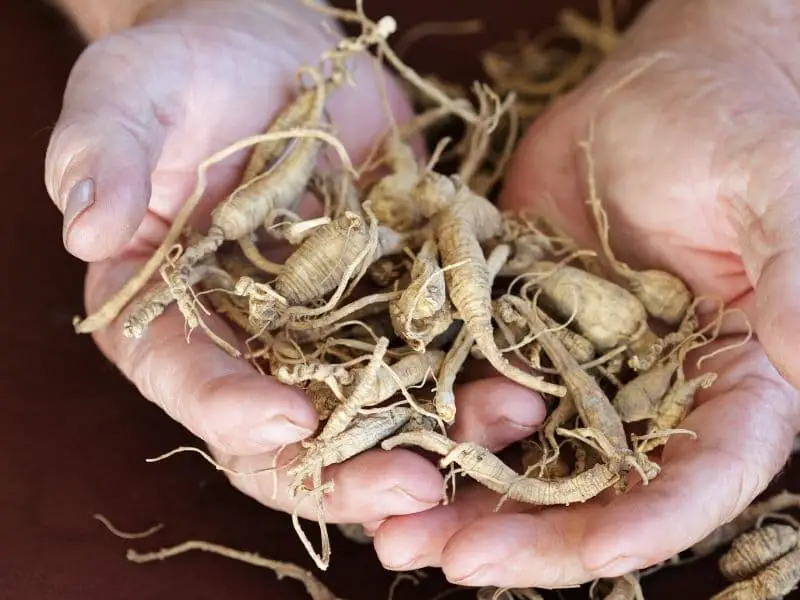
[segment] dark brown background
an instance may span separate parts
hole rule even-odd
[[[143,459],[195,440],[146,401],[102,358],[89,337],[74,336],[70,321],[74,314],[82,313],[81,291],[84,266],[64,252],[60,239],[60,216],[50,203],[43,186],[43,159],[50,129],[57,118],[63,86],[82,45],[59,16],[37,0],[1,0],[0,9],[0,169],[5,219],[0,222],[0,251],[6,271],[0,305],[3,350],[0,375],[0,600],[110,600],[305,598],[302,588],[291,581],[277,582],[271,573],[212,556],[193,553],[164,563],[139,566],[126,562],[125,551],[130,545],[145,551],[197,537],[311,566],[286,517],[267,510],[232,490],[225,479],[195,456],[178,457],[153,466]],[[467,59],[483,46],[509,37],[523,25],[534,31],[552,24],[556,10],[567,4],[594,15],[592,1],[542,2],[504,0],[457,2],[394,2],[370,0],[370,14],[395,14],[402,30],[421,20],[455,20],[478,16],[487,20],[486,34],[448,38],[443,52],[431,52],[443,39],[422,41],[407,55],[412,65],[435,71],[450,79],[469,80],[479,74],[477,61]],[[338,596],[351,600],[385,598],[394,574],[383,572],[370,547],[349,545],[333,531],[334,554],[331,569],[323,578]],[[710,597],[722,584],[711,561],[652,576],[644,585],[648,599],[681,597],[690,600]],[[162,521],[166,527],[150,539],[130,542],[112,537],[91,515],[101,511],[125,530],[138,531]],[[430,598],[443,587],[439,573],[432,572],[421,588],[401,587],[396,598]],[[775,486],[799,487],[784,478]],[[587,594],[571,592],[565,596],[585,598]],[[797,482],[798,468],[788,473]]]

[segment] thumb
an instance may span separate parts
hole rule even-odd
[[[756,162],[766,161],[764,165],[754,164],[745,190],[731,195],[742,252],[744,265],[755,291],[755,330],[770,360],[783,377],[796,388],[800,388],[800,362],[795,355],[800,344],[800,311],[798,303],[800,296],[800,180],[792,167],[796,159],[783,143],[779,155],[768,150],[758,153]],[[775,165],[787,165],[782,170]],[[796,148],[800,151],[800,143],[795,143]]]
[[[144,218],[150,195],[150,175],[158,159],[165,135],[165,127],[156,111],[156,104],[138,83],[148,80],[137,76],[138,65],[124,64],[119,51],[108,51],[104,40],[89,47],[78,60],[68,80],[61,113],[50,140],[45,159],[45,183],[50,197],[63,214],[63,242],[69,252],[87,262],[102,260],[117,253],[131,238]]]

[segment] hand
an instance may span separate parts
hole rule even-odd
[[[144,23],[93,42],[79,59],[69,80],[63,110],[47,151],[46,184],[55,204],[64,212],[64,240],[69,252],[89,262],[84,299],[90,313],[134,274],[164,236],[180,205],[195,185],[197,166],[202,160],[236,140],[262,131],[291,94],[298,66],[317,63],[320,53],[331,48],[335,40],[321,32],[319,14],[305,11],[295,2],[255,0],[196,0],[192,3],[156,2]],[[280,455],[282,464],[300,449],[296,442],[307,437],[317,426],[316,414],[304,394],[257,373],[245,360],[230,358],[198,330],[187,345],[183,319],[173,306],[139,339],[124,338],[120,329],[128,311],[94,336],[101,350],[148,398],[209,445],[217,461],[236,472],[272,467],[277,447],[289,444]],[[334,482],[335,491],[326,497],[326,518],[330,523],[376,521],[429,508],[440,501],[442,479],[434,466],[410,451],[381,452],[376,449],[326,471],[325,478]],[[331,96],[328,107],[331,119],[356,164],[388,125],[373,64],[363,61],[353,70],[357,88],[342,87]],[[475,423],[499,421],[487,443],[496,447],[530,434],[545,414],[526,391],[503,380],[496,385],[477,384],[477,391],[507,402],[478,402],[462,407],[465,417],[461,430],[470,435],[469,414]],[[230,478],[235,486],[268,506],[288,511],[294,509],[283,470],[275,480],[272,473]],[[210,208],[238,183],[244,158],[210,170],[210,200],[199,211],[195,224],[202,232]],[[402,123],[412,113],[394,80],[385,78],[395,118]],[[212,328],[230,341],[233,334],[220,319],[208,319]],[[313,502],[302,502],[300,516],[316,518]]]
[[[320,53],[333,47],[335,39],[320,28],[321,17],[290,1],[196,1],[158,3],[138,26],[104,37],[90,45],[74,67],[66,91],[63,109],[47,153],[46,182],[53,200],[64,213],[64,241],[69,251],[89,264],[84,298],[90,313],[132,276],[164,236],[179,207],[195,185],[197,164],[235,140],[263,131],[294,91],[296,68],[306,64],[317,65]],[[306,438],[318,425],[314,409],[304,394],[257,373],[246,360],[230,358],[198,330],[187,345],[183,319],[173,307],[153,323],[141,340],[124,338],[121,326],[127,313],[94,336],[101,350],[143,394],[211,446],[216,457],[231,468],[245,470],[244,461],[270,465],[275,448]],[[367,454],[330,473],[337,491],[329,497],[329,520],[333,522],[383,518],[426,508],[439,500],[440,480],[434,467],[411,453]],[[355,162],[360,159],[387,124],[372,64],[361,62],[354,71],[359,96],[353,101],[354,88],[343,87],[330,97],[329,112]],[[198,211],[197,229],[204,232],[209,209],[238,183],[246,152],[238,160],[211,169],[210,201]],[[292,509],[285,488],[273,499],[272,478],[269,474],[252,478],[234,477],[234,483],[269,506]],[[395,83],[386,80],[397,118],[401,121],[411,114]],[[228,340],[234,335],[219,319],[208,323]],[[304,503],[302,514],[312,516],[315,511]]]
[[[697,440],[678,435],[664,449],[661,474],[646,487],[636,486],[627,494],[582,505],[542,510],[508,502],[499,514],[493,514],[498,496],[481,488],[460,484],[454,504],[388,520],[377,528],[374,544],[385,566],[407,570],[439,565],[450,580],[465,585],[511,587],[559,587],[615,576],[658,563],[689,547],[746,507],[764,489],[785,462],[800,424],[798,393],[788,382],[800,386],[800,364],[793,355],[800,342],[800,234],[800,179],[796,167],[800,159],[800,70],[789,62],[800,13],[794,3],[779,1],[656,0],[628,33],[621,47],[596,74],[537,121],[522,143],[510,169],[502,196],[503,207],[533,209],[573,235],[581,245],[598,247],[587,207],[586,171],[579,143],[587,138],[590,120],[596,116],[597,129],[593,146],[600,197],[609,214],[612,248],[634,267],[661,268],[683,277],[697,294],[712,295],[746,311],[759,339],[705,363],[702,368],[720,373],[717,382],[697,398],[696,408],[681,426],[697,432]],[[600,103],[602,95],[658,52],[666,55]],[[459,400],[474,401],[467,390]],[[729,327],[729,335],[745,331]]]

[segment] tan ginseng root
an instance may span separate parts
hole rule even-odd
[[[244,149],[259,143],[295,140],[286,150],[286,155],[277,161],[268,171],[249,180],[235,189],[226,199],[211,211],[211,223],[206,236],[186,250],[179,260],[177,276],[185,280],[193,266],[215,251],[226,241],[234,241],[249,235],[261,226],[270,213],[291,206],[305,189],[315,165],[323,141],[334,146],[347,170],[354,171],[347,153],[339,140],[320,129],[323,110],[319,110],[318,118],[309,120],[305,127],[274,131],[244,139],[220,151],[201,163],[198,169],[198,181],[194,191],[181,208],[161,245],[148,260],[137,275],[130,280],[96,312],[74,326],[79,333],[88,333],[108,325],[149,279],[163,261],[167,251],[174,243],[205,192],[207,170],[213,165]],[[345,75],[341,69],[335,67],[329,80],[323,80],[318,73],[317,89],[310,91],[323,98],[329,85],[338,85]],[[123,328],[127,337],[141,337],[148,323],[138,315],[132,315]]]
[[[588,437],[594,438],[600,447],[601,453],[605,455],[611,471],[623,474],[634,467],[641,475],[645,483],[657,474],[657,467],[642,454],[634,453],[629,447],[625,430],[622,422],[614,407],[593,376],[585,371],[556,336],[546,326],[535,311],[521,298],[509,295],[502,298],[527,319],[532,331],[538,336],[537,340],[560,375],[569,397],[574,404],[584,428],[573,432],[580,439]]]
[[[637,370],[647,370],[661,353],[664,343],[649,327],[647,310],[638,298],[617,284],[573,266],[561,265],[547,261],[540,261],[535,268],[544,274],[535,278],[535,283],[562,318],[571,318],[578,332],[590,341],[599,352],[607,352],[624,345],[630,358],[630,366]]]
[[[323,495],[333,490],[333,482],[322,483],[322,472],[325,467],[341,463],[374,447],[403,427],[415,413],[415,409],[398,406],[381,412],[359,417],[348,429],[336,436],[317,443],[315,439],[304,443],[310,446],[299,462],[286,472],[294,479],[289,492],[293,499],[302,493],[292,514],[292,522],[304,546],[320,569],[326,570],[329,564],[331,552],[324,513]],[[300,502],[309,495],[315,500],[321,537],[321,554],[316,553],[311,542],[304,533],[299,523],[298,510]],[[305,480],[311,478],[311,488],[306,487]]]
[[[201,540],[190,540],[175,546],[148,553],[140,553],[130,549],[126,554],[129,561],[139,564],[165,560],[190,551],[202,551],[222,556],[230,559],[273,571],[279,579],[288,578],[296,580],[302,583],[312,600],[339,600],[332,592],[308,570],[294,564],[268,559],[257,554],[243,551]]]
[[[704,557],[711,554],[721,547],[727,544],[743,533],[751,529],[765,516],[776,513],[780,513],[787,510],[800,508],[800,495],[785,490],[762,501],[753,503],[732,520],[714,530],[702,540],[688,550],[696,557]]]
[[[638,375],[618,390],[612,402],[620,417],[626,423],[648,420],[658,429],[666,430],[676,426],[685,416],[683,401],[689,401],[693,397],[680,396],[676,390],[670,396],[670,392],[679,383],[684,383],[683,367],[688,353],[713,341],[719,331],[723,314],[722,310],[718,313],[718,317],[703,328],[699,328],[699,322],[694,311],[694,302],[677,332],[665,336],[664,342],[676,341],[675,347],[655,365],[648,370]],[[697,383],[703,388],[710,384],[707,380],[698,378],[684,388],[688,393]],[[711,339],[704,339],[704,334],[710,329],[716,330]],[[674,385],[673,380],[677,373]]]
[[[485,198],[477,195],[456,180],[430,171],[416,190],[415,198],[432,224],[445,274],[448,295],[465,327],[492,367],[508,379],[536,391],[560,397],[565,394],[565,389],[511,365],[495,343],[492,322],[492,284],[482,244],[498,237],[502,232],[502,219],[500,211]]]
[[[324,427],[315,441],[323,441],[344,431],[353,421],[361,409],[378,405],[389,399],[397,393],[411,387],[425,385],[429,377],[436,373],[444,358],[444,351],[429,351],[425,353],[407,356],[390,365],[383,365],[375,360],[365,367],[356,371],[353,375],[354,382],[343,390],[344,397],[330,414]]]
[[[676,354],[638,375],[619,389],[613,398],[612,403],[620,418],[625,423],[630,423],[652,418],[657,414],[659,406],[663,401],[670,388],[673,378],[679,366],[679,356]]]
[[[750,578],[734,583],[711,598],[711,600],[776,600],[785,596],[796,589],[800,579],[800,549],[796,548],[771,563],[755,575]]]
[[[800,534],[796,526],[780,523],[772,523],[742,534],[734,539],[729,550],[719,559],[718,564],[720,571],[726,579],[732,582],[740,581],[752,577],[771,563],[798,546],[800,542]]]
[[[540,476],[544,476],[545,470],[560,458],[560,449],[555,432],[570,419],[578,415],[577,408],[568,391],[564,397],[560,398],[556,407],[548,416],[545,421],[540,435],[544,438],[542,448],[542,460],[539,464]],[[498,324],[502,330],[504,324],[517,332],[531,329],[527,318],[518,312],[512,304],[504,296],[493,303],[495,313],[498,318]],[[556,334],[564,345],[577,361],[578,360],[569,345],[570,338],[565,339],[560,333],[570,330],[558,328],[553,320],[549,320],[548,327],[552,333]],[[530,344],[534,351],[536,360],[532,358],[531,363],[535,368],[539,366],[538,355],[541,349],[541,345],[537,340]],[[544,323],[546,315],[535,306],[538,316]],[[538,338],[540,332],[534,332],[533,338]],[[581,345],[577,346],[580,352]],[[558,373],[557,369],[553,370]]]
[[[425,219],[422,213],[412,200],[412,191],[423,173],[411,147],[400,139],[398,135],[389,135],[385,141],[385,161],[392,173],[383,177],[374,184],[367,195],[367,199],[380,223],[399,232],[406,232],[422,225]]]
[[[639,452],[648,453],[667,443],[670,432],[681,431],[676,429],[687,416],[692,409],[696,393],[701,389],[707,389],[717,380],[717,374],[712,372],[702,374],[687,380],[683,368],[686,353],[691,350],[693,346],[683,346],[677,350],[678,357],[677,361],[676,377],[653,414],[649,417],[645,434],[639,437],[642,441],[639,446]]]
[[[270,364],[270,370],[275,378],[283,384],[298,386],[307,382],[317,382],[325,384],[332,393],[335,399],[331,402],[325,401],[317,397],[314,404],[319,402],[325,405],[335,404],[336,400],[343,401],[343,395],[342,388],[352,383],[353,375],[345,365],[333,364],[322,362],[316,362],[295,364],[290,367],[284,364],[278,365],[276,360]]]
[[[456,337],[439,369],[434,400],[434,404],[437,415],[447,424],[453,424],[456,414],[456,407],[454,387],[457,376],[470,354],[471,349],[476,342],[473,332],[465,322]],[[510,249],[507,245],[498,245],[491,252],[485,261],[486,271],[485,283],[490,293],[496,277],[509,255]],[[494,333],[490,330],[490,334],[495,348],[500,352],[494,339]],[[488,305],[491,312],[491,297]],[[454,267],[460,263],[450,263]]]
[[[526,440],[521,443],[522,449],[521,460],[521,464],[525,472],[526,476],[535,471],[539,470],[539,477],[547,479],[557,479],[569,476],[572,470],[569,464],[561,457],[556,460],[552,460],[548,461],[548,457],[547,453],[542,445],[531,440]]]
[[[346,294],[345,288],[353,286],[371,263],[379,257],[401,252],[409,238],[377,225],[366,203],[365,207],[370,223],[357,214],[347,212],[340,218],[315,228],[297,249],[284,262],[281,272],[270,284],[257,282],[251,278],[241,278],[236,285],[236,294],[248,297],[250,304],[250,319],[253,326],[269,330],[278,328],[285,324],[287,318],[303,316],[309,317],[325,313],[334,308],[339,299]],[[331,292],[335,292],[329,300],[320,307],[304,309],[322,299]]]
[[[166,284],[157,285],[152,288],[133,304],[131,314],[140,315],[142,320],[150,321],[162,315],[167,308],[175,301],[177,291],[184,298],[188,297],[193,300],[188,291],[196,284],[200,284],[206,279],[220,274],[220,269],[209,265],[199,264],[191,271],[183,282],[184,286],[181,290],[175,290]],[[169,256],[166,257],[167,263],[159,269],[166,271],[169,267]],[[165,275],[161,274],[164,280]]]
[[[454,463],[458,465],[462,472],[489,489],[515,501],[537,505],[566,505],[588,501],[619,481],[619,475],[601,463],[578,475],[556,480],[546,480],[519,475],[485,447],[472,443],[457,443],[442,435],[432,431],[399,433],[383,441],[381,447],[385,450],[390,450],[398,446],[412,446],[443,456],[438,465],[444,469]]]
[[[423,352],[429,343],[448,328],[452,321],[452,308],[448,299],[443,270],[439,267],[437,246],[434,240],[427,240],[416,255],[410,274],[411,281],[399,298],[390,302],[389,311],[394,330],[411,348],[418,352]]]

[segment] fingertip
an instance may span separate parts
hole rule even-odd
[[[457,391],[457,417],[450,434],[455,441],[468,441],[478,443],[494,451],[500,450],[509,444],[529,436],[541,425],[546,417],[546,408],[540,395],[533,391],[501,377],[493,377],[461,385]]]
[[[54,202],[64,214],[62,237],[66,249],[76,257],[88,262],[96,262],[116,254],[131,238],[144,218],[150,198],[150,177],[160,143],[155,147],[145,147],[140,139],[124,127],[107,118],[86,119],[78,118],[58,124],[47,152],[47,187]]]
[[[309,399],[300,390],[285,385],[251,370],[238,370],[229,374],[210,379],[196,393],[197,402],[190,406],[195,414],[186,415],[188,419],[199,424],[198,428],[205,433],[204,438],[209,443],[227,453],[244,455],[262,452],[300,441],[310,436],[317,429],[318,417]]]
[[[404,449],[388,451],[374,449],[358,455],[345,462],[329,467],[325,477],[334,481],[334,491],[328,498],[326,509],[330,519],[337,522],[371,521],[378,522],[400,515],[415,514],[429,509],[440,503],[442,492],[442,479],[436,467],[419,455]]]

